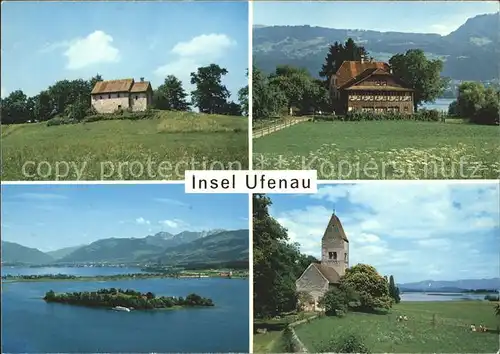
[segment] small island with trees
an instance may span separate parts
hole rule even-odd
[[[143,293],[135,290],[127,289],[127,290],[112,288],[107,289],[100,289],[96,291],[56,293],[52,290],[48,291],[43,298],[46,302],[55,302],[67,304],[94,307],[123,308],[139,310],[169,309],[191,307],[210,307],[214,306],[212,299],[202,297],[196,294],[190,294],[184,298],[182,297],[175,297],[157,296],[151,292]]]

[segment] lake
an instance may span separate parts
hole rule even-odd
[[[475,294],[453,293],[431,293],[409,292],[401,294],[401,301],[447,301],[470,300],[484,300],[485,294]]]
[[[197,279],[164,279],[122,280],[101,282],[71,281],[2,283],[2,352],[17,353],[35,352],[42,353],[60,352],[71,353],[89,353],[106,352],[110,353],[179,352],[249,352],[249,281],[244,279],[203,278]],[[177,310],[117,312],[112,310],[81,307],[54,303],[48,304],[41,299],[49,289],[56,292],[89,291],[107,287],[128,288],[168,296],[184,296],[193,293],[214,299],[215,307],[211,308],[181,309]],[[55,268],[57,273],[74,274],[73,271],[84,271],[75,275],[117,274],[112,271],[130,273],[138,272],[119,268]],[[31,268],[32,272],[27,274],[49,274],[48,268]],[[3,268],[3,274],[15,274],[18,269],[7,272]]]
[[[445,99],[441,98],[434,101],[436,102],[430,103],[425,104],[421,106],[420,107],[420,108],[424,108],[430,110],[434,109],[439,111],[448,112],[449,105],[455,100],[453,99]]]

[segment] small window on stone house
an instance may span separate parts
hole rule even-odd
[[[120,94],[118,92],[117,97],[118,98],[120,98]]]
[[[136,94],[135,99],[138,100],[139,96],[137,95]]]
[[[103,99],[103,96],[101,94],[100,99]]]
[[[344,253],[344,260],[347,261],[348,261],[348,254],[346,253]]]
[[[111,94],[108,94],[108,99],[111,99]]]

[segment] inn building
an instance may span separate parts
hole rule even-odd
[[[373,112],[377,113],[394,112],[406,114],[410,114],[414,113],[413,97],[414,91],[406,84],[393,75],[389,65],[383,62],[368,61],[364,59],[358,61],[344,61],[336,72],[330,79],[330,94],[332,99],[334,112],[341,115],[352,111]]]

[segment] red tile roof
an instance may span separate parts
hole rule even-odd
[[[134,79],[124,79],[120,80],[116,80],[100,81],[96,83],[91,93],[92,94],[108,93],[129,92],[134,82]]]
[[[151,88],[150,82],[148,81],[143,81],[141,82],[135,82],[132,87],[130,91],[131,92],[137,93],[138,92],[144,92],[148,91],[149,88]]]
[[[359,61],[344,61],[339,68],[336,73],[336,87],[339,88],[343,86],[348,82],[364,72],[365,70],[370,69],[381,69],[389,72],[390,68],[388,64],[384,62],[373,62],[367,61],[363,62]]]
[[[114,93],[127,92],[133,92],[135,93],[148,91],[151,87],[150,81],[144,81],[136,82],[132,79],[122,79],[120,80],[116,80],[100,81],[96,83],[91,93],[92,94]]]

